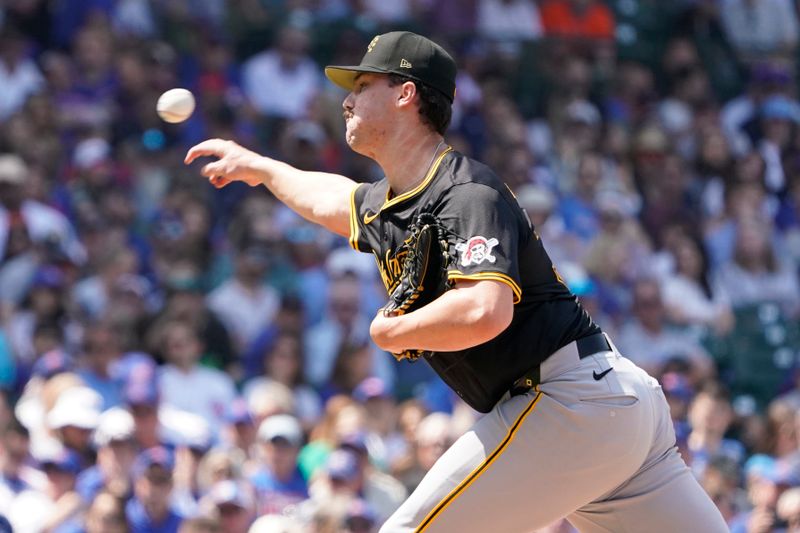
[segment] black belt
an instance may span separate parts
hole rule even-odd
[[[576,340],[578,354],[580,359],[582,359],[599,352],[612,350],[609,344],[603,333],[597,333]],[[535,387],[540,383],[540,365],[538,364],[515,381],[510,389],[511,396],[524,394]]]

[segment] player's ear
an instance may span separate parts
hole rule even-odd
[[[410,81],[406,81],[401,85],[401,89],[398,97],[397,104],[401,107],[412,104],[417,94],[417,88],[414,82]]]

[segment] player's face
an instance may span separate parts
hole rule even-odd
[[[387,137],[388,127],[392,120],[391,114],[401,90],[401,86],[390,87],[387,75],[364,73],[357,76],[353,89],[343,102],[343,113],[346,124],[346,140],[349,146],[356,152],[369,157],[375,153],[375,148],[381,146]]]

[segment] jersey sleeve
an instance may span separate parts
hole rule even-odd
[[[512,196],[503,194],[494,188],[483,184],[469,183],[452,186],[439,217],[452,232],[450,238],[451,245],[455,241],[455,252],[452,256],[448,274],[449,280],[495,280],[506,284],[513,290],[515,304],[521,300],[522,294],[518,259],[523,220],[520,210]]]

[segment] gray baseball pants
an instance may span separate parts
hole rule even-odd
[[[379,533],[527,533],[565,517],[582,533],[720,533],[729,531],[719,511],[691,474],[675,448],[675,436],[666,401],[657,381],[613,349],[580,359],[574,342],[553,354],[541,366],[541,384],[529,393],[503,399],[445,452],[415,490],[383,526]]]

